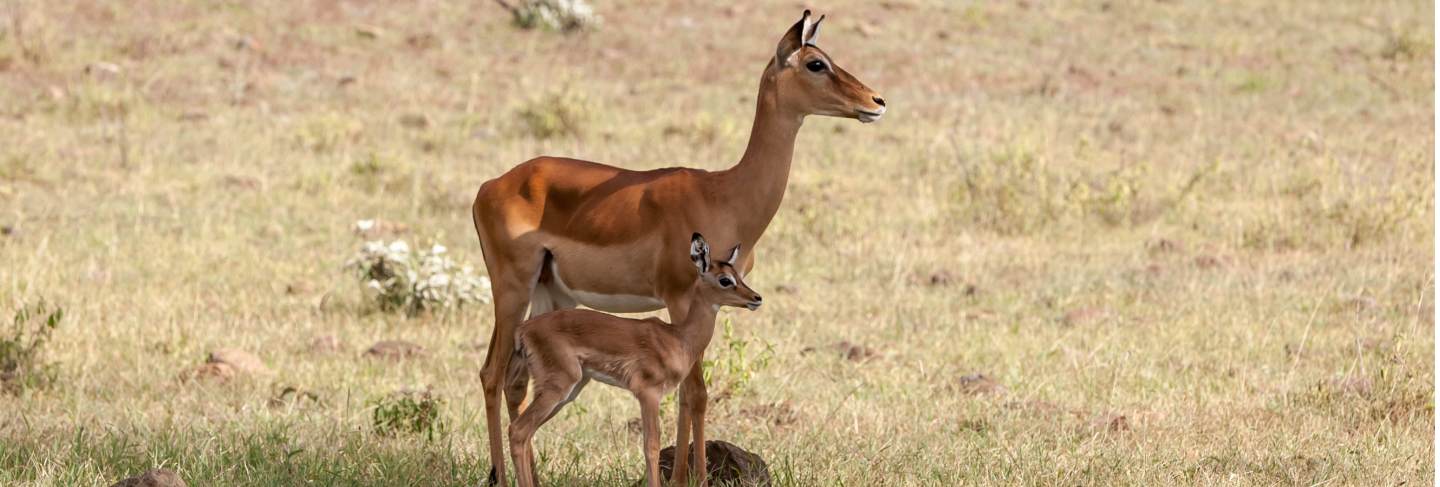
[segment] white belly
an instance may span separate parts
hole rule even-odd
[[[615,313],[632,313],[654,311],[664,307],[664,303],[658,299],[652,297],[620,294],[614,295],[603,294],[574,290],[567,290],[568,294],[577,302],[587,307],[598,310]]]
[[[559,270],[552,261],[551,273],[553,277],[552,292],[557,292],[568,296],[581,305],[597,310],[614,313],[633,313],[653,311],[664,308],[665,304],[659,299],[649,296],[621,294],[605,294],[573,289],[566,285],[560,275]]]

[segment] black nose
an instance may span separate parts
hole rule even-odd
[[[876,96],[875,96],[871,98],[874,102],[883,107],[886,105],[884,99],[880,97]]]
[[[757,303],[761,303],[763,301],[763,297],[762,297],[758,295],[753,298],[753,302]]]

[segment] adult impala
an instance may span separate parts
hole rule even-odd
[[[845,71],[814,44],[820,21],[812,22],[808,9],[780,40],[761,77],[755,116],[747,148],[737,164],[718,173],[688,167],[633,171],[588,161],[553,157],[534,158],[481,185],[471,211],[492,283],[496,322],[481,375],[492,469],[490,482],[506,485],[499,405],[514,345],[514,333],[529,307],[530,316],[581,305],[608,312],[643,312],[666,308],[673,323],[683,320],[688,312],[684,294],[696,278],[696,268],[684,257],[693,232],[704,233],[717,246],[753,249],[780,206],[787,183],[796,135],[806,115],[822,115],[856,119],[866,123],[878,120],[885,112],[885,100]],[[675,479],[685,483],[689,470],[689,436],[693,429],[696,448],[693,460],[704,484],[704,415],[708,398],[698,357],[680,388]],[[523,397],[506,396],[509,415],[514,420]],[[737,266],[745,274],[754,266],[754,252],[748,252]]]

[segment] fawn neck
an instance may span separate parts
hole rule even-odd
[[[803,120],[802,115],[785,110],[781,104],[772,69],[769,66],[762,77],[757,98],[755,115],[747,148],[738,163],[730,169],[717,173],[717,179],[730,197],[728,204],[735,214],[754,217],[738,219],[741,235],[756,240],[779,209],[788,181],[795,141]]]
[[[720,307],[704,297],[700,287],[703,284],[697,283],[690,289],[688,299],[690,303],[688,311],[685,316],[674,324],[675,330],[690,357],[698,357],[705,349],[713,337],[716,318]]]

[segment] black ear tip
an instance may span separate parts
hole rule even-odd
[[[809,9],[805,9],[803,12],[802,17],[808,17],[811,15],[811,11]]]

